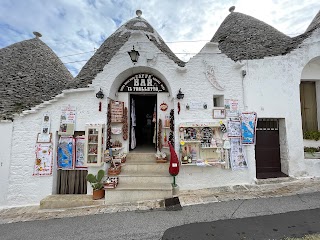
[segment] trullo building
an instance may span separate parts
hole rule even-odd
[[[202,50],[187,62],[183,62],[171,51],[158,33],[137,11],[138,16],[125,23],[106,40],[84,66],[74,79],[53,51],[38,36],[0,49],[0,129],[1,135],[0,154],[1,170],[0,207],[37,204],[46,197],[57,194],[92,194],[92,189],[85,179],[88,173],[96,173],[101,169],[105,170],[106,204],[120,202],[171,197],[173,179],[169,174],[169,141],[173,145],[180,162],[180,171],[175,180],[181,191],[240,184],[255,184],[258,179],[280,177],[320,177],[320,159],[304,157],[304,147],[314,144],[303,139],[303,132],[318,131],[320,78],[320,12],[316,16],[304,33],[295,37],[289,37],[263,22],[242,13],[231,11],[210,41],[203,46]]]

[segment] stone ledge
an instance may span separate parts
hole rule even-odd
[[[69,194],[65,195],[50,195],[40,201],[40,209],[51,209],[72,208],[77,207],[92,206],[103,205],[104,203],[104,199],[98,200],[94,200],[92,199],[92,195],[72,194]]]

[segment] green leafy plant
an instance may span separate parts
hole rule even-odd
[[[91,187],[92,185],[93,190],[98,190],[103,189],[103,180],[102,180],[105,174],[105,171],[103,170],[99,170],[97,174],[98,175],[94,175],[90,173],[91,174],[88,174],[86,178],[89,183],[90,181]]]
[[[317,148],[313,147],[304,147],[304,152],[311,153],[313,156],[315,152],[320,152],[320,147]]]
[[[314,140],[318,141],[320,138],[320,132],[318,131],[307,131],[303,133],[303,138],[306,139],[310,140]]]

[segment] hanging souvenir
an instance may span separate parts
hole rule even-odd
[[[158,126],[158,143],[157,141],[158,145],[158,150],[161,152],[163,146],[162,143],[162,138],[161,140],[162,132],[162,121],[163,120],[159,119]]]
[[[160,104],[160,110],[165,111],[168,109],[168,105],[167,104],[163,102],[163,103]]]
[[[222,121],[218,122],[220,123],[220,127],[222,132],[225,133],[227,132],[227,129],[225,125]]]
[[[171,129],[169,136],[169,141],[173,146],[174,144],[174,109],[171,109],[170,114],[170,131]]]
[[[122,128],[123,136],[123,140],[127,140],[128,138],[128,111],[127,107],[124,108],[123,123]],[[121,132],[120,130],[120,132],[119,135]]]
[[[107,119],[107,136],[106,147],[108,150],[111,146],[111,105],[109,102],[108,106]]]

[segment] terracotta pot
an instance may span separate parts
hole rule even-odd
[[[93,190],[93,200],[95,200],[102,199],[105,195],[105,190],[103,189],[99,189],[101,190]]]

